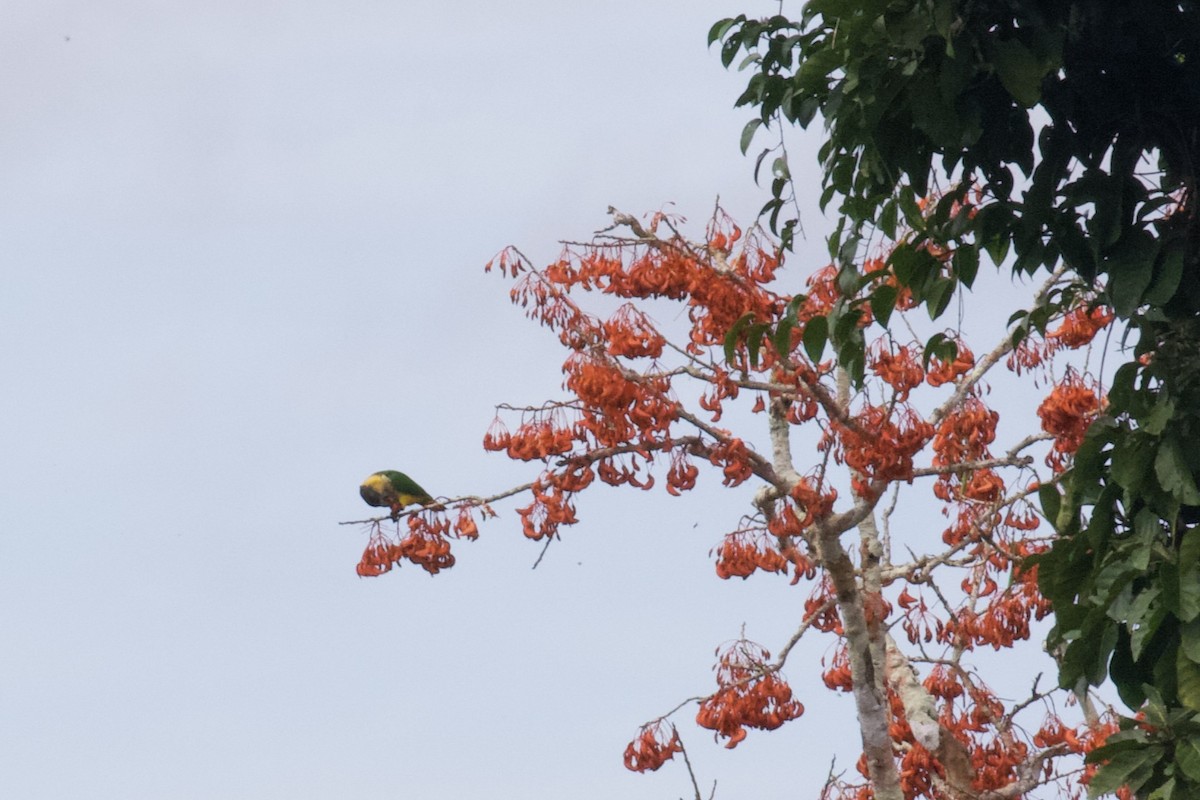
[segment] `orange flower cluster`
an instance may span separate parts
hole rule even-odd
[[[969,649],[986,645],[998,650],[1011,647],[1018,641],[1027,640],[1031,635],[1030,620],[1043,618],[1050,613],[1050,605],[1037,589],[1035,581],[1022,581],[1014,584],[988,602],[981,613],[963,606],[939,631],[938,638],[942,643]],[[995,585],[994,580],[990,585],[994,591]]]
[[[722,652],[718,649],[717,679],[719,690],[703,701],[697,714],[697,723],[702,727],[715,731],[717,737],[727,738],[726,748],[733,748],[747,736],[747,728],[774,730],[786,722],[797,718],[804,713],[804,705],[792,698],[792,691],[784,679],[765,664],[771,655],[759,645],[742,639],[732,643]]]
[[[919,351],[913,345],[905,345],[894,351],[886,340],[881,338],[877,340],[868,351],[868,364],[872,372],[886,382],[895,391],[895,399],[900,402],[907,400],[910,391],[920,385],[926,378]]]
[[[1060,745],[1066,745],[1070,752],[1077,754],[1084,754],[1089,751],[1087,732],[1081,733],[1063,723],[1061,719],[1055,714],[1048,714],[1041,727],[1032,739],[1034,745],[1043,748],[1054,747]]]
[[[560,455],[570,452],[573,447],[576,435],[573,429],[567,425],[560,408],[549,411],[536,412],[519,426],[515,433],[510,433],[499,416],[494,419],[484,437],[483,446],[486,451],[505,451],[510,458],[523,461],[542,460],[554,455]]]
[[[834,588],[828,574],[824,574],[821,581],[816,585],[804,605],[805,612],[802,619],[813,627],[823,632],[832,632],[840,636],[845,632],[834,600],[836,595]]]
[[[559,486],[539,480],[531,488],[533,499],[529,505],[516,510],[521,519],[523,535],[530,539],[539,540],[556,535],[559,525],[571,525],[577,522],[574,507],[570,500],[572,493]]]
[[[750,312],[760,321],[774,320],[782,312],[784,301],[761,287],[772,280],[780,262],[778,253],[764,244],[762,236],[754,230],[742,241],[741,231],[722,215],[709,224],[709,246],[700,252],[678,236],[650,246],[635,242],[597,244],[565,251],[560,260],[540,274],[542,279],[562,293],[576,285],[626,298],[646,299],[656,297],[686,301],[692,325],[691,342],[699,348],[723,344],[724,336],[738,319]],[[544,313],[538,306],[540,299],[533,284],[514,286],[514,301],[534,305],[538,317],[565,333],[564,323],[575,314],[572,309],[554,308],[555,302],[547,296]],[[741,241],[740,253],[732,257],[728,248]],[[510,255],[501,265],[502,271],[516,260]]]
[[[847,694],[853,691],[853,679],[848,650],[845,642],[841,640],[836,647],[831,658],[828,667],[822,671],[822,679],[828,689],[835,691],[840,691]],[[823,656],[821,663],[825,668],[826,662]]]
[[[1093,726],[1079,729],[1073,732],[1064,726],[1054,724],[1053,717],[1037,734],[1051,746],[1061,741],[1069,746],[1073,752],[1088,753],[1106,744],[1108,738],[1121,731],[1117,717],[1111,713],[1104,716]],[[1102,764],[1097,762],[1085,765],[1081,781],[1086,787]],[[1134,800],[1134,795],[1128,786],[1123,786],[1114,793],[1119,800]],[[1142,718],[1140,711],[1136,718]],[[1075,748],[1076,742],[1080,749]]]
[[[1109,326],[1116,317],[1108,306],[1099,305],[1089,306],[1088,298],[1083,298],[1077,306],[1066,313],[1058,327],[1047,332],[1041,340],[1032,335],[1023,339],[1006,360],[1007,367],[1019,375],[1024,370],[1030,370],[1045,364],[1060,348],[1077,349],[1090,344],[1098,332]]]
[[[1037,411],[1042,423],[1043,430],[1055,436],[1051,451],[1046,458],[1046,462],[1056,473],[1064,470],[1070,458],[1082,443],[1086,431],[1103,407],[1103,401],[1093,382],[1089,382],[1072,370],[1068,370],[1064,378],[1041,404]]]
[[[372,533],[356,569],[359,577],[376,577],[390,571],[395,563],[399,561],[402,557],[397,544],[384,535],[380,523],[372,523]]]
[[[707,453],[710,463],[723,469],[725,486],[735,486],[739,485],[751,477],[753,473],[750,452],[747,446],[741,439],[733,438],[708,446]]]
[[[744,529],[726,534],[717,551],[716,571],[719,578],[726,579],[733,577],[747,578],[757,570],[772,573],[787,573],[789,562],[771,542],[771,538],[764,529]]]
[[[1030,747],[1009,730],[998,730],[997,726],[1005,716],[1005,707],[986,686],[975,684],[963,686],[950,670],[935,668],[931,672],[930,679],[938,672],[937,679],[925,681],[926,686],[932,695],[946,699],[939,720],[942,727],[942,735],[954,735],[969,753],[974,777],[971,788],[980,793],[1001,790],[1013,783],[1019,776],[1019,768],[1028,761]],[[957,705],[963,706],[963,714],[954,713]]]
[[[877,282],[876,287],[884,285],[894,287],[897,291],[895,309],[899,311],[907,311],[916,307],[917,303],[910,288],[901,284],[894,271],[884,258],[869,258],[864,262],[863,271],[865,275],[878,275],[883,277]]]
[[[431,511],[411,515],[408,519],[409,533],[398,541],[389,538],[383,531],[381,523],[373,523],[371,536],[357,567],[357,573],[364,577],[376,577],[389,571],[402,560],[407,560],[423,568],[432,575],[455,564],[447,536],[452,534],[450,523],[443,513]],[[474,538],[478,535],[477,527],[468,510],[462,509],[452,535]]]
[[[816,316],[825,316],[832,310],[836,302],[842,296],[837,284],[837,266],[830,264],[815,271],[807,280],[809,291],[801,311],[797,316],[802,319],[809,319]]]
[[[945,664],[938,664],[930,669],[929,673],[922,683],[924,687],[933,698],[943,700],[948,708],[952,702],[963,695],[965,690],[957,674]]]
[[[1024,371],[1033,370],[1042,365],[1053,352],[1053,348],[1048,348],[1044,341],[1040,342],[1036,340],[1031,336],[1026,336],[1013,350],[1006,359],[1006,367],[1019,376]]]
[[[871,484],[875,482],[911,481],[913,476],[913,456],[922,449],[934,434],[934,428],[909,406],[903,405],[892,408],[867,404],[854,418],[852,426],[833,420],[817,447],[823,451],[832,446],[835,459],[855,471],[850,484],[859,497],[873,496],[875,491]]]
[[[905,586],[897,599],[897,603],[903,611],[901,625],[909,641],[914,644],[932,642],[936,635],[940,635],[943,625],[939,619],[930,612],[924,598],[920,592],[914,597]]]
[[[668,471],[666,488],[668,493],[678,497],[682,492],[694,489],[699,473],[699,469],[689,461],[685,452],[679,448],[674,448],[671,454],[671,465]]]
[[[838,494],[833,487],[824,488],[821,480],[813,475],[799,479],[789,494],[790,499],[780,500],[775,503],[772,513],[767,523],[767,530],[779,540],[801,537],[808,528],[831,513]]]
[[[408,517],[409,533],[399,542],[399,552],[402,557],[423,568],[432,575],[455,564],[455,559],[450,550],[450,544],[446,537],[450,525],[441,514],[432,524],[422,515],[416,514]]]
[[[891,716],[889,734],[900,757],[898,768],[900,782],[905,798],[937,797],[935,779],[946,779],[945,768],[930,751],[917,742],[907,721],[902,701],[894,690],[888,689],[887,696]],[[866,777],[865,757],[860,762],[860,772]]]
[[[1013,737],[997,736],[982,746],[978,745],[971,750],[972,762],[976,775],[973,786],[978,792],[1002,789],[1017,780],[1020,774],[1019,769],[1028,760],[1029,750],[1027,743]]]
[[[1051,613],[1050,603],[1038,590],[1035,571],[1023,573],[1018,568],[1013,571],[1013,581],[1007,589],[988,604],[984,613],[979,617],[974,626],[974,632],[977,644],[990,644],[995,650],[1012,646],[1015,641],[1030,639],[1030,619],[1041,620]]]
[[[549,279],[545,273],[533,271],[526,274],[517,280],[510,292],[513,303],[527,309],[526,315],[557,332],[561,343],[565,346],[577,350],[599,346],[602,341],[603,331],[598,319],[582,311],[569,297],[566,292]]]
[[[956,381],[961,376],[970,371],[975,366],[975,360],[972,352],[963,342],[956,342],[957,354],[953,361],[948,362],[936,356],[931,358],[929,369],[925,377],[926,382],[931,386],[935,387]]]
[[[713,367],[711,376],[708,380],[711,388],[698,398],[698,403],[701,408],[712,413],[711,421],[716,422],[720,420],[723,412],[723,400],[729,398],[737,398],[740,392],[740,388],[736,382],[732,380],[728,372],[718,367]]]
[[[725,212],[719,209],[709,222],[706,231],[707,245],[710,249],[727,253],[742,236],[742,231]]]
[[[789,540],[785,540],[780,550],[781,554],[793,565],[794,573],[790,585],[796,585],[802,579],[812,580],[817,575],[817,568],[813,560],[803,553]]]
[[[1115,314],[1109,306],[1099,305],[1089,308],[1085,305],[1080,305],[1067,312],[1059,326],[1045,335],[1047,341],[1072,349],[1076,349],[1087,345],[1093,340],[1097,333],[1107,327],[1115,318]]]
[[[934,453],[932,464],[936,467],[951,467],[966,462],[982,460],[990,457],[989,445],[994,441],[999,414],[988,408],[976,395],[968,395],[958,407],[946,415],[939,424],[932,443]],[[934,485],[934,495],[949,503],[963,497],[962,477],[957,473],[945,473],[939,475]],[[983,487],[976,487],[976,494],[980,493]]]
[[[981,469],[970,473],[970,478],[962,488],[962,495],[964,499],[978,502],[993,503],[998,502],[1003,496],[1005,489],[1005,484],[998,474],[992,469]]]
[[[607,352],[613,356],[658,358],[662,353],[667,340],[659,333],[646,315],[629,302],[620,308],[603,326]]]
[[[683,747],[677,731],[673,725],[667,726],[666,721],[661,719],[641,727],[638,735],[627,747],[624,753],[624,763],[627,769],[638,772],[655,771],[667,761],[673,759],[674,754],[682,751]],[[666,737],[669,728],[670,737]]]
[[[628,485],[645,490],[651,489],[655,483],[654,475],[647,474],[644,478],[640,476],[642,466],[638,456],[632,455],[625,456],[604,458],[599,461],[597,467],[597,473],[603,482],[612,486]]]
[[[957,510],[954,523],[943,532],[942,539],[949,546],[956,547],[967,541],[979,542],[984,532],[992,531],[1001,520],[1000,516],[988,506],[960,502],[957,506]]]
[[[662,376],[634,377],[609,358],[576,351],[564,363],[565,385],[583,404],[576,427],[577,435],[588,435],[600,447],[615,447],[629,442],[658,443],[669,441],[669,428],[678,417],[678,403],[670,398],[670,379]]]

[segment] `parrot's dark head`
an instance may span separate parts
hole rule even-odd
[[[360,495],[367,504],[376,507],[389,507],[392,503],[391,497],[392,493],[391,485],[383,475],[376,473],[367,478],[360,487]]]

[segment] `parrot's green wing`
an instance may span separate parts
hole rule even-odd
[[[377,473],[386,477],[399,498],[412,498],[405,501],[405,505],[411,502],[425,503],[432,501],[432,497],[414,481],[402,472],[390,470]]]

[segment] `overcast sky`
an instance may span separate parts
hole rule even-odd
[[[433,579],[411,566],[370,581],[354,575],[365,532],[336,523],[365,516],[357,484],[375,469],[403,469],[436,495],[487,494],[530,479],[531,470],[479,447],[497,402],[538,403],[559,393],[561,353],[553,339],[508,304],[506,282],[481,267],[507,243],[543,260],[605,224],[609,204],[637,214],[671,206],[701,225],[718,194],[733,215],[748,221],[765,200],[736,144],[749,112],[732,109],[744,77],[724,71],[704,36],[715,19],[740,12],[766,16],[778,7],[768,2],[430,3],[304,0],[109,1],[7,0],[0,12],[0,633],[0,796],[25,799],[305,798],[677,798],[691,789],[680,764],[645,777],[624,770],[620,753],[641,723],[712,687],[712,649],[741,632],[776,651],[799,622],[805,593],[781,580],[717,581],[709,551],[745,510],[753,486],[725,492],[711,474],[693,497],[591,490],[578,503],[582,522],[531,572],[539,547],[524,541],[510,503],[473,544],[457,544],[458,566]],[[830,644],[818,637],[800,647],[788,672],[809,710],[803,719],[726,752],[683,714],[680,725],[704,790],[718,778],[718,798],[814,796],[840,743],[843,769],[856,760],[851,701],[828,695],[812,666]],[[813,253],[827,224],[809,201],[805,219]],[[793,167],[812,170],[812,152],[800,150]]]

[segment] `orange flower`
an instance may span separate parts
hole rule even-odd
[[[1093,382],[1087,381],[1069,368],[1065,377],[1051,392],[1038,408],[1038,415],[1041,419],[1043,430],[1055,436],[1051,451],[1046,458],[1046,463],[1058,473],[1065,469],[1068,461],[1082,443],[1086,431],[1103,407],[1103,400]]]
[[[770,654],[761,646],[741,638],[722,650],[718,649],[717,679],[719,690],[702,702],[696,718],[699,725],[714,731],[717,738],[727,738],[726,748],[733,748],[747,736],[747,728],[773,730],[805,713],[803,705],[794,699],[790,687],[780,675],[765,665]]]
[[[870,369],[894,389],[896,400],[903,401],[907,399],[911,390],[920,385],[926,377],[918,352],[912,345],[906,345],[893,352],[885,339],[878,339],[868,352]]]
[[[1114,313],[1108,306],[1098,305],[1089,309],[1086,305],[1080,305],[1065,314],[1059,327],[1046,333],[1046,341],[1056,342],[1070,349],[1077,349],[1090,343],[1098,332],[1108,326],[1116,318]]]
[[[677,731],[673,725],[668,726],[663,719],[642,726],[638,735],[627,747],[624,754],[624,762],[627,769],[638,772],[654,771],[661,767],[667,760],[671,760],[675,753],[683,751],[682,744]],[[669,728],[670,737],[666,736]]]
[[[930,367],[925,379],[928,384],[935,387],[955,381],[960,376],[970,371],[975,365],[974,356],[970,349],[963,343],[956,341],[957,354],[953,361],[947,362],[936,356],[930,359]]]
[[[654,327],[647,316],[630,303],[626,303],[603,326],[606,342],[606,350],[611,355],[631,358],[647,356],[653,358],[661,356],[666,340]]]
[[[732,577],[747,578],[757,570],[773,573],[787,573],[789,561],[771,543],[770,538],[765,530],[744,529],[727,534],[719,547],[716,568],[718,577],[725,579]]]

